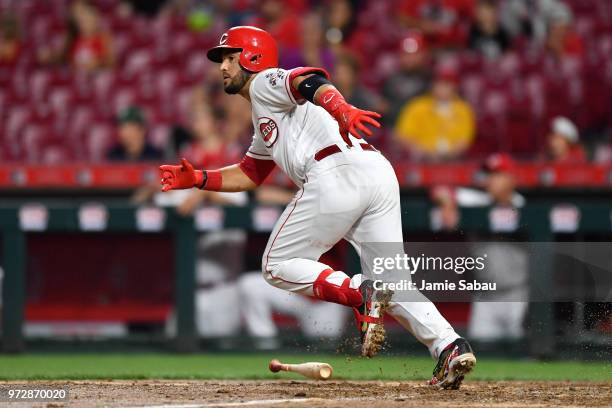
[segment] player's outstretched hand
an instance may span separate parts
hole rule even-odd
[[[343,107],[344,108],[339,120],[341,133],[345,135],[349,133],[358,138],[362,138],[365,136],[371,136],[372,134],[371,130],[366,127],[366,123],[379,129],[381,127],[380,123],[375,119],[381,118],[381,115],[372,111],[362,110],[348,104]]]
[[[188,189],[202,183],[203,176],[201,171],[195,170],[192,164],[183,157],[180,165],[163,165],[159,167],[160,171],[162,191],[164,192],[175,189]]]

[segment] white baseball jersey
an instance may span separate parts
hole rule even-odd
[[[309,69],[286,70],[274,68],[263,71],[255,76],[249,88],[252,107],[252,116],[255,132],[247,156],[253,159],[274,161],[300,188],[275,225],[262,258],[262,271],[267,282],[278,288],[309,296],[314,296],[314,283],[326,270],[325,281],[334,286],[356,289],[361,282],[361,274],[350,277],[342,271],[329,271],[331,267],[318,261],[321,255],[331,249],[335,243],[344,238],[361,254],[361,243],[384,242],[403,242],[398,180],[391,164],[377,151],[346,147],[340,134],[337,122],[322,108],[311,103],[305,103],[299,94],[292,92],[290,82],[293,76],[308,73]],[[442,349],[459,337],[433,304],[425,299],[418,302],[390,302],[388,312],[428,347],[433,356],[437,358]],[[342,151],[319,162],[314,160],[315,153],[335,143]],[[248,174],[250,164],[246,164],[244,169]]]
[[[337,123],[333,117],[321,107],[307,102],[303,99],[297,100],[291,91],[290,78],[292,70],[286,70],[278,68],[273,68],[259,72],[250,84],[250,95],[252,107],[252,118],[255,131],[247,156],[261,160],[273,160],[292,180],[299,188],[303,185],[307,169],[314,161],[314,156],[316,152],[330,145],[343,143]]]

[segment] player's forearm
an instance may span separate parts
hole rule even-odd
[[[201,189],[206,190],[226,192],[236,192],[252,190],[258,186],[240,169],[238,163],[218,170],[206,170],[202,171],[202,176]]]
[[[188,160],[182,157],[180,165],[171,165],[167,164],[160,166],[161,184],[163,193],[171,190],[197,188],[203,190],[223,192],[237,192],[251,190],[258,186],[267,177],[274,167],[274,162],[271,160],[258,160],[246,155],[239,164],[235,164],[221,169],[213,170],[196,170]]]
[[[315,93],[314,100],[317,105],[321,106],[323,101],[322,100],[322,95],[324,95],[327,91],[331,90],[335,90],[340,96],[341,94],[334,85],[330,84],[326,84],[328,85],[324,85],[317,89]]]
[[[320,99],[323,94],[328,90],[333,89],[337,89],[331,83],[320,86],[315,92],[313,100],[315,104],[320,105]],[[316,74],[305,75],[296,77],[293,81],[292,85],[293,85],[294,89],[299,89],[300,84],[305,80],[311,77]]]
[[[299,76],[294,79],[292,83],[293,87],[301,91],[303,97],[313,103],[322,107],[330,113],[336,120],[340,120],[341,111],[337,108],[346,103],[344,98],[334,85],[329,82],[327,78],[314,74],[309,74],[307,75]],[[299,86],[307,80],[314,81],[311,83],[306,83],[309,87],[307,88]],[[314,94],[312,91],[314,88]]]
[[[380,129],[380,125],[375,119],[381,117],[379,113],[359,109],[349,104],[338,90],[329,81],[327,75],[311,74],[295,77],[292,81],[292,87],[298,90],[304,99],[321,107],[327,111],[338,123],[341,136],[348,146],[353,146],[349,138],[349,133],[358,138],[366,136],[371,136],[372,132],[364,125],[368,124]]]

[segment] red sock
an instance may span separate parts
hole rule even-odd
[[[326,269],[319,274],[313,285],[314,296],[319,299],[351,307],[359,307],[363,302],[361,294],[358,289],[349,288],[350,279],[346,277],[341,286],[334,285],[326,280],[329,275],[334,272],[332,269]]]

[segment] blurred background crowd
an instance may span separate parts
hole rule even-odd
[[[319,0],[207,0],[74,0],[34,1],[0,0],[0,160],[49,164],[81,161],[174,159],[179,154],[210,168],[231,162],[241,155],[251,136],[250,112],[244,101],[223,95],[216,66],[205,59],[205,52],[230,25],[253,24],[271,32],[281,48],[281,67],[314,66],[329,69],[335,84],[353,105],[382,112],[385,126],[370,141],[394,161],[443,161],[480,157],[492,152],[508,152],[516,158],[560,161],[567,163],[612,160],[610,145],[612,114],[612,3],[605,0]]]

